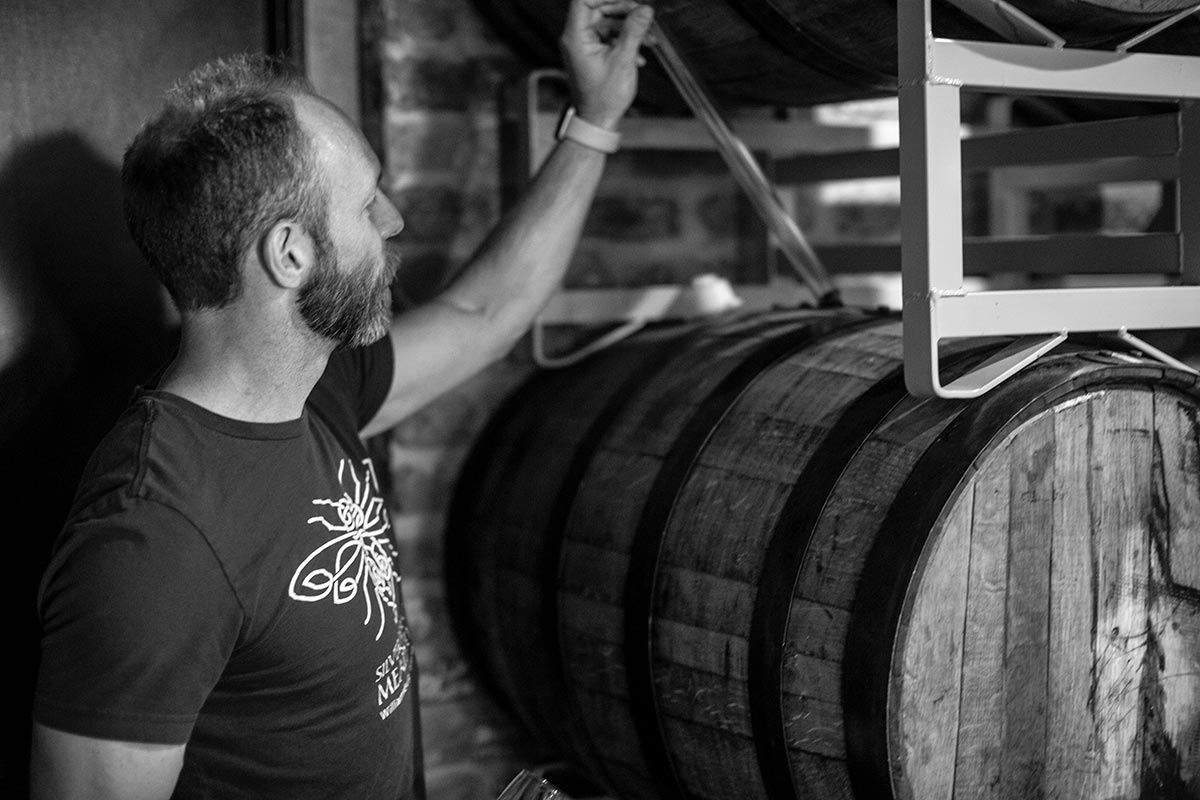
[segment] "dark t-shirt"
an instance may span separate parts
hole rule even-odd
[[[142,390],[93,455],[43,581],[40,600],[43,629],[42,658],[34,704],[34,719],[52,728],[94,737],[153,743],[188,743],[176,798],[406,798],[420,795],[416,678],[392,531],[376,470],[357,432],[381,405],[393,372],[387,340],[376,346],[335,354],[299,419],[281,423],[250,423],[221,417],[167,392]]]

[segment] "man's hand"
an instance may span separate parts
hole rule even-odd
[[[639,50],[653,18],[653,9],[634,0],[571,0],[560,46],[571,84],[572,98],[579,116],[589,123],[614,130],[637,94],[637,70],[644,62]]]

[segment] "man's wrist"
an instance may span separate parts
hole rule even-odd
[[[618,151],[620,140],[620,133],[614,130],[608,129],[592,123],[579,116],[574,106],[568,106],[565,110],[556,133],[556,138],[560,140],[568,139],[595,150],[610,154]]]

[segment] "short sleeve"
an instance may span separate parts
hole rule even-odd
[[[217,560],[203,538],[173,510],[151,501],[133,500],[114,512],[75,523],[63,532],[58,550],[43,579],[39,599],[43,625],[42,654],[34,700],[34,718],[47,726],[77,734],[117,740],[162,743],[186,743],[199,711],[236,643],[244,614]]]
[[[337,349],[331,357],[325,371],[310,395],[309,402],[327,416],[342,417],[351,421],[355,431],[361,430],[374,416],[386,399],[391,386],[394,366],[394,354],[390,338],[386,336],[379,341],[361,348]]]

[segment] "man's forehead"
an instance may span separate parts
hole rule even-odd
[[[297,94],[293,96],[298,121],[302,128],[312,139],[319,153],[334,159],[344,154],[363,159],[372,171],[378,171],[379,161],[361,132],[339,108],[321,97],[307,94]]]

